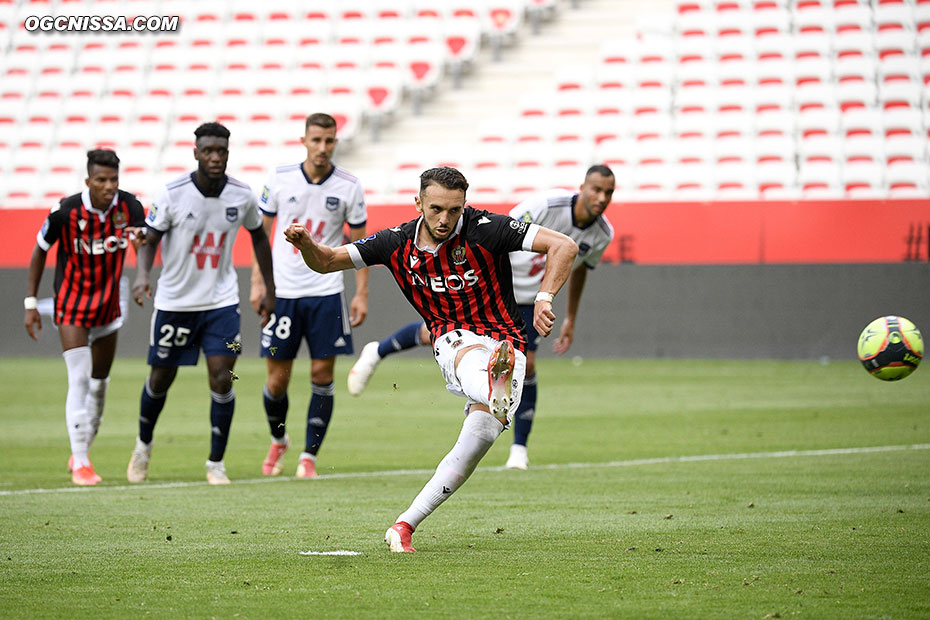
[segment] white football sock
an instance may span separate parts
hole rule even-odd
[[[89,465],[88,449],[93,433],[93,427],[90,414],[87,408],[88,392],[88,386],[92,364],[90,346],[84,346],[65,351],[62,355],[66,364],[68,376],[68,389],[65,408],[66,419],[75,469]]]
[[[404,521],[414,528],[460,487],[472,473],[480,461],[503,430],[503,426],[489,413],[474,409],[466,418],[457,441],[451,451],[443,458],[433,476],[413,501],[409,508],[398,517],[396,521]]]
[[[90,417],[92,432],[90,439],[90,443],[92,443],[98,432],[104,410],[105,399],[106,393],[110,379],[108,377],[101,379],[90,377],[88,381],[87,409]]]
[[[462,390],[469,399],[489,406],[490,396],[490,386],[488,378],[487,367],[492,353],[488,348],[480,347],[467,352],[459,361],[456,372]]]

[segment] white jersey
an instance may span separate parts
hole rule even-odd
[[[276,217],[271,236],[276,297],[290,299],[328,296],[345,290],[342,272],[320,274],[308,268],[297,249],[283,239],[283,230],[292,223],[302,223],[317,242],[330,247],[343,246],[343,230],[346,223],[353,227],[363,226],[367,220],[364,192],[359,180],[339,167],[334,166],[329,175],[316,184],[307,177],[301,163],[277,167],[271,174],[260,197],[260,208],[265,215]]]
[[[248,185],[229,177],[218,197],[206,197],[194,182],[194,172],[168,183],[154,200],[146,220],[147,226],[164,233],[160,243],[163,267],[157,283],[154,304],[156,309],[170,311],[201,311],[239,304],[238,278],[232,263],[232,250],[240,225],[252,231],[261,226],[262,222],[255,195]]]
[[[595,268],[614,235],[612,225],[601,215],[582,229],[575,221],[573,208],[578,196],[568,190],[556,189],[526,199],[511,210],[509,215],[516,220],[535,224],[567,235],[577,243],[579,251],[572,266],[572,271],[583,263],[590,269]],[[512,268],[515,299],[519,305],[533,304],[545,272],[546,255],[532,252],[512,252],[510,256]]]

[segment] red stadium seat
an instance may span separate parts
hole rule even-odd
[[[888,187],[888,194],[890,198],[928,198],[928,180],[927,169],[925,163],[905,162],[900,162],[889,166],[885,169],[885,175]]]

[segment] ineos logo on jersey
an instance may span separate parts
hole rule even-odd
[[[111,235],[105,238],[88,240],[82,239],[74,239],[74,254],[78,255],[82,254],[101,255],[107,253],[114,253],[128,247],[128,239]]]
[[[458,291],[475,285],[480,281],[474,270],[468,270],[463,275],[453,274],[444,276],[440,275],[433,276],[426,280],[420,275],[407,269],[410,280],[414,285],[421,286],[427,286],[435,292]]]

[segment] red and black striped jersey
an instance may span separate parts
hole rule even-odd
[[[514,298],[509,251],[530,250],[539,226],[466,206],[452,236],[433,251],[417,248],[416,240],[421,218],[382,231],[346,246],[357,269],[382,263],[390,270],[404,295],[424,319],[434,341],[447,332],[460,329],[502,340],[510,340],[520,351],[525,351],[525,326]]]
[[[88,189],[83,192],[64,198],[49,214],[37,236],[37,245],[46,252],[58,241],[55,281],[55,323],[91,327],[105,325],[120,317],[119,300],[119,284],[129,240],[125,232],[127,226],[144,227],[144,208],[133,194],[120,190],[107,210],[102,212],[92,208]]]

